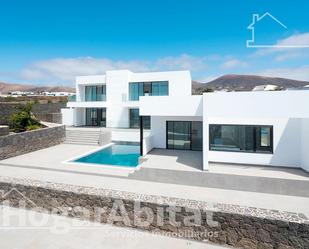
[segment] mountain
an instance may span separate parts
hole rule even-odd
[[[12,84],[8,83],[0,82],[0,92],[4,94],[10,92],[15,91],[19,91],[38,92],[46,91],[53,92],[75,92],[75,88],[64,86],[40,86],[21,84]]]
[[[207,83],[202,83],[194,81],[192,83],[192,89],[193,93],[197,93],[201,92],[206,89],[219,90],[223,89],[227,89],[230,91],[251,91],[255,86],[260,85],[268,85],[266,84],[277,85],[283,89],[297,87],[301,87],[309,85],[309,82],[305,81],[301,81],[283,78],[279,78],[267,77],[252,75],[237,75],[231,74],[229,75],[225,75]]]

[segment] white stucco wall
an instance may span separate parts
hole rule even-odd
[[[74,125],[77,126],[82,126],[86,125],[86,116],[85,118],[86,113],[84,108],[74,108]]]
[[[63,108],[61,109],[62,119],[62,123],[65,125],[69,126],[73,126],[74,124],[74,110],[69,108]]]
[[[180,97],[160,96],[153,96],[149,97],[140,97],[140,115],[161,116],[198,116],[203,117],[203,105],[202,96],[184,96]]]
[[[204,113],[207,117],[251,117],[253,118],[266,117],[275,118],[273,117],[294,118],[300,118],[309,117],[309,111],[308,107],[309,101],[309,91],[269,91],[267,92],[239,92],[217,93],[204,93],[203,103]]]
[[[144,156],[154,148],[153,143],[153,137],[149,135],[149,136],[144,137],[143,140],[143,154]]]
[[[308,172],[309,172],[309,119],[302,119],[301,122],[301,164],[302,168]]]

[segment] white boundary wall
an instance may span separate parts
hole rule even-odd
[[[74,110],[70,108],[63,108],[61,109],[62,119],[62,124],[66,125],[67,126],[73,126],[74,124]]]

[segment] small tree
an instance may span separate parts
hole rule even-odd
[[[18,108],[19,111],[11,115],[9,120],[11,129],[15,132],[21,132],[29,129],[30,130],[36,129],[41,127],[39,121],[35,119],[31,112],[33,104],[30,102],[24,105],[19,105]]]
[[[207,88],[209,87],[205,88],[201,91],[204,93],[205,92],[213,92],[215,91],[211,88]]]

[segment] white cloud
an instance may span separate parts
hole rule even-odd
[[[218,75],[216,76],[210,76],[199,78],[198,77],[197,81],[203,83],[207,83],[216,79],[221,76],[223,75]]]
[[[309,65],[306,65],[301,67],[295,68],[278,68],[268,69],[264,71],[258,73],[254,73],[257,75],[273,77],[287,78],[290,79],[305,81],[309,81]]]
[[[195,57],[190,55],[184,54],[177,57],[172,57],[172,56],[159,59],[155,62],[155,66],[159,69],[174,70],[175,68],[184,70],[197,71],[202,70],[207,68],[206,59],[206,57]]]
[[[237,67],[247,67],[248,65],[248,63],[237,59],[231,59],[226,61],[220,66],[224,69],[229,69]]]
[[[48,60],[38,61],[23,69],[20,74],[21,78],[29,81],[34,80],[39,81],[50,82],[73,83],[76,75],[81,75],[104,74],[106,70],[128,69],[136,72],[140,72],[162,70],[188,70],[195,71],[207,69],[206,59],[185,54],[175,57],[164,57],[154,61],[132,60],[113,60],[106,58],[80,57],[74,58],[57,58]]]
[[[277,44],[279,46],[286,46],[303,47],[309,47],[309,33],[303,33],[299,34],[296,34],[284,39],[278,41]]]
[[[36,62],[21,71],[21,77],[27,80],[47,80],[70,81],[74,80],[74,77],[78,75],[103,74],[107,70],[111,70],[118,69],[122,68],[140,71],[144,71],[148,70],[147,63],[140,61],[120,61],[114,61],[109,59],[101,58],[100,59],[89,57],[80,57],[76,58],[59,58],[41,61]]]
[[[300,34],[296,34],[286,38],[278,41],[275,45],[276,47],[263,49],[259,49],[254,55],[261,56],[275,55],[275,60],[280,62],[292,59],[296,59],[300,58],[309,57],[309,33],[302,33]],[[291,46],[285,48],[279,46]]]

